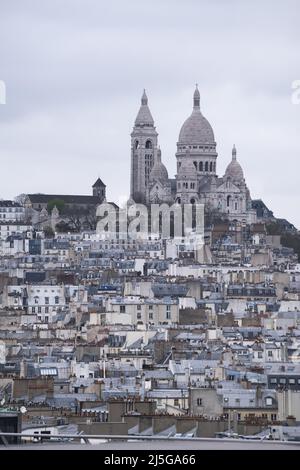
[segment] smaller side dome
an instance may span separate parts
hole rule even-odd
[[[244,176],[243,171],[241,166],[237,160],[236,156],[237,154],[235,145],[234,144],[232,151],[232,159],[228,166],[227,166],[224,177],[230,177],[233,181],[237,182],[241,182],[244,180]]]
[[[153,167],[150,174],[149,179],[152,183],[152,181],[157,181],[166,182],[168,179],[168,172],[164,164],[162,163],[161,158],[161,151],[159,147],[157,154],[157,157]]]

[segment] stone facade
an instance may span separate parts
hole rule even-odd
[[[158,145],[156,128],[148,104],[148,99],[144,90],[141,104],[131,136],[131,197],[135,202],[154,203],[204,203],[207,210],[225,215],[230,220],[236,220],[240,222],[251,223],[256,222],[256,212],[253,208],[249,190],[246,184],[242,168],[237,159],[237,152],[234,145],[232,152],[232,159],[227,168],[223,177],[217,176],[217,158],[216,143],[212,127],[200,111],[200,94],[197,86],[193,98],[193,109],[191,114],[185,121],[180,130],[176,153],[177,167],[176,179],[170,179],[166,168],[161,159],[161,151]]]

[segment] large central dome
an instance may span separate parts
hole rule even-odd
[[[213,130],[210,124],[207,120],[202,114],[200,110],[200,94],[198,88],[195,89],[193,102],[194,101],[193,111],[189,118],[185,121],[181,128],[179,135],[179,139],[178,143],[186,145],[197,144],[205,144],[207,143],[211,144],[215,143]]]

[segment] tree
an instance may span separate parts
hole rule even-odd
[[[56,224],[55,229],[58,231],[56,232],[65,233],[70,232],[74,232],[74,228],[68,223],[65,221],[63,220]]]
[[[48,213],[50,214],[55,206],[58,210],[60,214],[63,210],[65,205],[65,202],[61,199],[55,198],[57,199],[53,199],[48,202],[47,207]]]
[[[25,199],[26,201],[27,195],[23,193],[15,197],[14,201],[20,204],[20,205],[24,205],[25,203]]]
[[[44,233],[46,238],[52,238],[54,237],[54,233],[53,229],[49,226],[46,226],[44,229]]]
[[[92,207],[80,208],[76,207],[68,208],[66,207],[63,213],[63,218],[66,224],[71,227],[70,231],[79,232],[83,230],[95,230],[97,221],[96,212],[96,207]]]
[[[269,235],[280,235],[281,239],[280,237],[281,244],[285,247],[289,248],[293,248],[295,252],[298,256],[298,260],[300,261],[300,234],[296,232],[288,231],[285,228],[280,221],[275,221],[266,225],[267,233]]]

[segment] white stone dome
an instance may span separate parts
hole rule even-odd
[[[200,94],[198,88],[196,88],[193,99],[194,103],[193,111],[189,118],[184,122],[180,130],[178,143],[186,145],[197,144],[207,144],[205,143],[213,144],[215,143],[213,130],[210,124],[206,118],[202,114],[200,110]]]
[[[225,173],[225,177],[231,177],[233,181],[240,182],[244,180],[244,174],[241,166],[237,160],[236,157],[236,149],[234,145],[232,152],[232,160],[227,167]]]
[[[157,158],[149,176],[150,181],[156,181],[158,180],[162,182],[166,182],[168,179],[168,172],[165,166],[161,161],[161,153],[160,149],[158,149]]]

